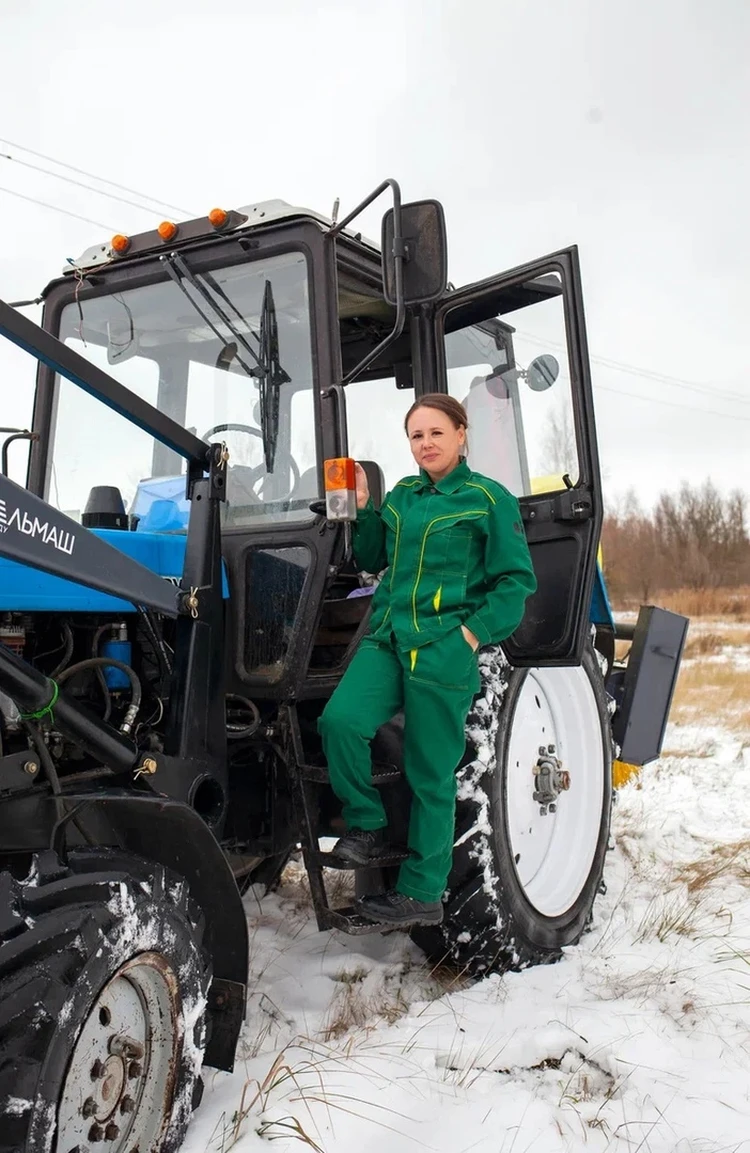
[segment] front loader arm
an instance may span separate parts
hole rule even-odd
[[[207,444],[1,300],[0,333],[187,460],[186,488],[191,504],[181,588],[176,587],[27,490],[0,474],[0,556],[123,599],[135,607],[146,606],[177,620],[175,666],[170,692],[164,751],[151,753],[148,782],[155,790],[192,804],[202,783],[207,819],[218,829],[226,810],[227,770],[222,638],[223,620],[221,546],[218,504],[226,498],[226,454],[222,444]],[[145,764],[133,740],[83,711],[48,678],[0,644],[0,688],[26,712],[48,712],[54,697],[56,724],[59,730],[115,772],[127,772]]]
[[[129,601],[135,606],[143,605],[175,618],[184,610],[184,594],[152,571],[100,538],[94,533],[4,476],[0,474],[0,554],[20,563]]]

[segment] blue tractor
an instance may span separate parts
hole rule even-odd
[[[517,495],[539,585],[509,641],[481,653],[482,687],[472,706],[458,781],[454,860],[442,925],[412,931],[426,953],[476,974],[554,961],[589,925],[610,842],[614,761],[641,766],[659,755],[687,626],[685,619],[646,605],[628,631],[614,622],[598,562],[602,499],[578,252],[573,246],[460,289],[448,283],[444,212],[436,200],[402,204],[398,184],[388,180],[340,222],[278,201],[226,210],[97,243],[44,288],[41,326],[0,301],[0,333],[39,360],[32,425],[6,432],[0,486],[0,1153],[177,1151],[200,1096],[202,1066],[231,1070],[245,1005],[248,933],[241,895],[251,885],[274,886],[292,854],[303,856],[319,928],[357,934],[384,929],[328,899],[329,842],[343,827],[318,737],[317,719],[368,628],[371,589],[383,574],[359,572],[352,555],[350,521],[325,500],[324,462],[352,457],[363,463],[374,501],[413,467],[402,425],[407,407],[424,392],[445,391],[463,401],[469,414],[469,463]],[[373,779],[383,791],[396,845],[402,841],[410,802],[401,771],[403,717],[395,716],[372,741]],[[379,245],[364,238],[353,222],[380,194],[391,194]],[[386,887],[403,854],[356,873],[356,893]],[[615,660],[615,640],[625,634],[632,643],[627,662]]]

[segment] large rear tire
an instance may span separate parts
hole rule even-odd
[[[211,970],[202,946],[203,918],[191,901],[184,880],[139,858],[99,850],[71,854],[66,866],[51,852],[36,856],[29,877],[17,882],[6,872],[0,874],[0,1153],[67,1153],[101,1145],[110,1153],[172,1153],[181,1146],[200,1087],[199,1077],[205,1040],[205,1007]]]
[[[459,770],[454,860],[446,891],[444,923],[438,928],[414,929],[412,936],[432,960],[447,959],[473,974],[552,962],[560,958],[562,949],[576,943],[590,921],[595,898],[600,890],[609,837],[612,796],[612,744],[608,701],[596,652],[589,648],[581,666],[543,669],[510,669],[499,648],[481,656],[482,687],[467,720],[468,754]],[[545,783],[550,806],[544,806],[532,795]]]

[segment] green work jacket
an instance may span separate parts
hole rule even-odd
[[[353,552],[360,568],[372,574],[387,569],[373,596],[369,636],[387,641],[392,631],[400,651],[414,650],[463,624],[478,638],[480,645],[499,643],[511,635],[522,621],[527,598],[537,587],[517,499],[499,483],[475,472],[463,460],[448,475],[433,484],[427,472],[400,480],[385,497],[378,511],[370,500],[358,513],[353,533]]]

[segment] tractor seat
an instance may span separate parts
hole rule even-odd
[[[375,508],[380,508],[385,494],[385,479],[383,471],[376,461],[362,460],[358,462],[362,467],[366,473],[370,492]]]

